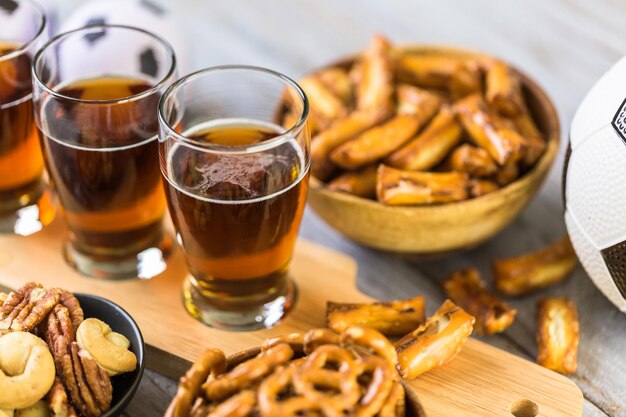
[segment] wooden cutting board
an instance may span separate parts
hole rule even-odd
[[[60,286],[75,292],[83,292],[99,295],[118,303],[132,315],[138,323],[148,344],[185,360],[193,361],[207,347],[219,347],[229,354],[257,346],[266,338],[275,335],[323,326],[326,300],[356,302],[369,300],[355,286],[357,267],[351,258],[305,241],[299,241],[291,270],[300,290],[297,307],[284,322],[269,330],[241,333],[226,332],[206,327],[187,314],[181,302],[181,286],[187,272],[180,252],[175,252],[170,261],[166,272],[149,281],[131,280],[113,282],[84,278],[67,266],[61,255],[62,240],[65,232],[60,220],[33,236],[23,237],[0,235],[0,284],[15,288],[30,280],[37,280],[48,286]],[[471,338],[457,358],[450,364],[430,372],[409,384],[417,391],[428,416],[475,417],[503,416],[530,417],[577,417],[582,415],[583,397],[578,387],[568,379],[518,357]],[[531,402],[537,405],[538,414],[534,412]],[[165,365],[151,362],[159,368]]]

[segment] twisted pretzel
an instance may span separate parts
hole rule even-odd
[[[266,339],[262,344],[261,348],[261,352],[264,352],[275,346],[279,344],[284,343],[288,344],[296,354],[300,354],[304,352],[304,336],[300,333],[291,333],[275,337]]]
[[[233,396],[214,408],[208,413],[207,417],[245,417],[251,414],[257,402],[255,391],[247,390]]]
[[[321,405],[308,398],[299,396],[281,399],[281,393],[288,392],[293,389],[292,381],[294,374],[298,371],[296,367],[288,367],[279,370],[263,381],[260,385],[257,392],[260,415],[263,417],[294,417],[311,414],[317,411],[321,411],[320,407]]]
[[[256,382],[267,376],[279,366],[284,365],[293,357],[293,350],[288,344],[280,344],[271,348],[252,359],[237,366],[231,371],[222,377],[217,379],[207,381],[203,387],[206,398],[212,401],[220,401]]]
[[[319,328],[311,330],[305,334],[303,344],[305,353],[309,354],[316,350],[319,346],[326,345],[341,345],[341,339],[340,335],[332,330]]]
[[[383,358],[394,368],[397,366],[397,353],[395,348],[388,339],[376,330],[369,328],[357,326],[353,326],[345,330],[341,335],[341,345],[348,346],[352,345],[362,347]]]
[[[202,384],[211,374],[220,374],[224,372],[226,363],[226,359],[223,352],[218,349],[208,349],[192,366],[180,380],[179,386],[176,394],[166,412],[166,416],[171,417],[188,417],[194,401],[197,397],[201,390]]]

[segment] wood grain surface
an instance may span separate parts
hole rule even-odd
[[[76,292],[97,294],[118,304],[128,311],[141,328],[146,343],[192,362],[203,353],[207,346],[220,348],[228,355],[258,347],[266,338],[325,326],[326,301],[347,302],[362,302],[370,300],[355,287],[357,264],[347,256],[301,239],[297,245],[291,269],[291,273],[299,289],[298,303],[286,319],[271,329],[252,332],[228,332],[207,327],[194,319],[184,310],[181,298],[182,283],[188,274],[180,252],[176,251],[169,260],[167,271],[150,280],[105,281],[85,278],[70,268],[60,256],[61,244],[67,232],[58,219],[43,231],[27,238],[0,235],[0,252],[6,255],[0,262],[0,285],[16,288],[32,280],[40,281],[45,287],[57,286]],[[583,395],[576,385],[566,378],[519,357],[474,339],[469,339],[456,359],[449,364],[407,383],[416,393],[427,415],[436,416],[497,417],[511,413],[512,405],[520,401],[531,401],[539,408],[542,417],[582,417]],[[147,366],[162,372],[169,370],[167,364],[157,364],[153,362]],[[45,274],[41,273],[41,265],[45,265]]]
[[[316,67],[361,49],[375,32],[385,33],[397,42],[427,42],[459,45],[485,51],[508,60],[540,82],[555,101],[560,114],[565,139],[576,107],[595,80],[626,52],[626,3],[618,0],[471,0],[428,1],[424,0],[168,0],[164,0],[188,31],[192,65],[182,71],[226,63],[244,63],[268,66],[296,77]],[[362,248],[343,238],[310,213],[306,214],[302,230],[304,237],[350,254],[360,263],[358,287],[370,296],[386,299],[421,294],[427,295],[431,308],[444,298],[438,282],[450,272],[462,266],[477,265],[488,278],[489,266],[492,258],[514,255],[554,240],[565,232],[560,197],[561,157],[540,195],[516,222],[490,242],[471,252],[442,261],[423,264]],[[585,417],[626,417],[626,318],[597,291],[582,269],[578,268],[571,280],[560,287],[547,291],[546,295],[566,294],[578,303],[581,321],[581,340],[578,372],[571,379],[581,387],[585,396]],[[537,295],[511,302],[520,312],[517,321],[505,335],[486,338],[487,342],[529,359],[535,358],[534,324]],[[162,412],[175,389],[175,382],[148,371],[139,391],[125,415],[134,417],[155,416]],[[72,11],[79,0],[59,0],[64,16]]]

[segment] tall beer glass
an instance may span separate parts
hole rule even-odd
[[[307,125],[308,105],[305,95],[296,83],[283,75],[266,69],[242,66],[225,66],[202,70],[179,80],[166,91],[159,105],[161,170],[166,181],[167,200],[179,243],[183,249],[190,272],[184,288],[184,300],[187,310],[196,318],[211,326],[234,330],[245,330],[269,327],[277,322],[292,308],[295,298],[295,287],[289,276],[289,267],[306,200],[310,160],[309,151],[310,138]],[[277,113],[287,101],[292,122],[284,127],[276,122]]]
[[[59,197],[63,215],[68,227],[68,238],[64,252],[67,261],[84,275],[113,279],[134,277],[149,278],[163,271],[166,257],[171,248],[171,241],[163,231],[162,220],[166,205],[159,168],[157,104],[165,88],[175,77],[175,56],[169,44],[157,36],[143,30],[125,26],[95,25],[62,34],[52,39],[36,55],[34,61],[34,99],[36,120],[41,133],[45,159],[53,186]]]
[[[38,231],[54,219],[56,210],[44,180],[44,164],[41,152],[37,130],[33,117],[31,70],[32,57],[40,46],[47,40],[46,18],[41,7],[29,0],[13,0],[9,2],[0,2],[0,232],[28,235]]]

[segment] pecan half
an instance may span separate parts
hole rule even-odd
[[[15,291],[10,293],[0,308],[0,332],[15,331],[21,331],[28,332],[32,330],[47,317],[50,312],[59,301],[61,294],[61,290],[54,288],[45,290],[40,283],[30,282]]]
[[[74,337],[76,331],[78,327],[84,320],[84,313],[77,298],[70,292],[66,290],[61,290],[60,300],[59,302],[68,309],[72,324],[74,332]]]
[[[70,404],[67,393],[64,386],[59,377],[57,377],[50,391],[47,396],[48,407],[53,417],[78,417],[74,407]]]

